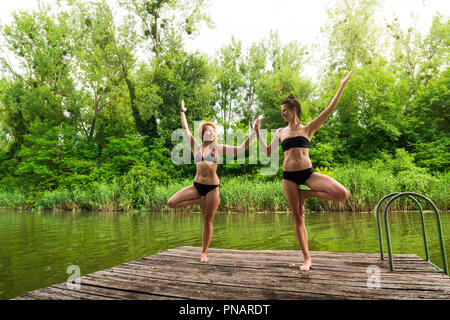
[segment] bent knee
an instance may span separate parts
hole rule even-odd
[[[345,188],[338,190],[336,197],[337,196],[338,201],[344,201],[348,200],[349,196],[349,191]]]
[[[172,200],[174,199],[169,199],[167,203],[167,206],[168,204],[169,208],[173,208],[172,209],[176,207],[176,201]]]

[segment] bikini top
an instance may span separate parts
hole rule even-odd
[[[306,137],[302,136],[294,136],[296,137],[292,137],[284,139],[281,143],[281,144],[283,151],[284,152],[289,149],[295,147],[310,148],[310,142]]]
[[[203,157],[201,150],[202,147],[201,146],[197,149],[199,150],[194,154],[194,162],[195,164],[199,163],[203,161],[213,162],[214,163],[218,163],[218,161],[215,149],[209,150],[211,151],[207,153],[205,157]]]

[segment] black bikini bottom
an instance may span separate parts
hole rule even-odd
[[[201,196],[206,196],[207,193],[212,190],[216,188],[216,187],[220,187],[220,183],[219,185],[209,185],[198,183],[194,181],[194,184],[193,184],[197,190],[199,192]]]
[[[310,168],[298,171],[283,171],[282,176],[283,179],[289,180],[299,185],[304,184],[306,180],[308,180],[311,175],[315,172],[315,169],[312,167]]]

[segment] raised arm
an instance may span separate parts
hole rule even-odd
[[[194,153],[198,147],[197,143],[193,137],[189,129],[185,115],[185,113],[187,110],[187,109],[184,104],[184,100],[182,100],[181,103],[181,119],[182,125],[186,135],[187,139],[190,144],[191,149]]]
[[[309,132],[311,137],[319,128],[320,128],[334,110],[338,103],[346,84],[354,70],[352,70],[340,81],[340,86],[337,92],[328,107],[319,114],[315,119],[308,123],[306,127]]]
[[[256,129],[259,141],[260,147],[263,152],[266,156],[270,156],[272,152],[275,148],[275,143],[277,148],[279,145],[279,130],[281,129],[277,129],[271,142],[269,146],[267,146],[263,138],[261,137],[259,127],[259,119],[257,119],[257,122]]]
[[[231,146],[222,144],[221,146],[221,150],[223,154],[240,154],[244,152],[249,146],[251,141],[255,138],[257,134],[256,130],[257,124],[255,123],[254,129],[244,142],[239,146]]]

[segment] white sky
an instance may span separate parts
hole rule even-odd
[[[283,42],[298,40],[304,44],[316,42],[321,35],[320,27],[325,25],[327,17],[325,6],[334,2],[330,0],[212,0],[209,11],[217,27],[213,29],[204,28],[198,38],[188,44],[188,48],[200,48],[205,52],[211,54],[222,45],[231,42],[231,35],[235,35],[239,39],[243,40],[243,44],[248,45],[268,36],[271,29],[278,30],[280,38]],[[419,19],[419,27],[424,33],[428,31],[434,13],[438,11],[444,15],[450,15],[450,0],[382,0],[383,7],[378,14],[389,21],[391,21],[394,13],[399,17],[401,25],[409,25],[411,21],[410,17],[411,13],[417,14]]]
[[[210,0],[210,5],[208,11],[216,25],[215,29],[202,28],[198,37],[185,42],[187,50],[198,50],[213,55],[222,46],[230,43],[232,34],[242,42],[245,49],[253,43],[269,36],[270,30],[278,31],[281,42],[286,43],[292,40],[297,40],[304,44],[319,43],[323,38],[320,32],[320,27],[325,25],[327,17],[325,5],[334,2],[331,0]],[[378,13],[380,20],[392,21],[394,13],[399,17],[401,26],[406,29],[411,23],[411,13],[418,16],[418,28],[424,34],[428,32],[434,13],[439,12],[445,16],[450,16],[450,0],[382,0],[383,7]],[[37,0],[16,0],[10,1],[0,0],[0,24],[10,23],[12,19],[12,12],[18,10],[32,10],[37,8]],[[313,78],[320,63],[318,61],[305,69],[306,75]],[[116,0],[107,0],[111,5],[116,7]],[[54,0],[42,0],[43,3],[54,3]]]

